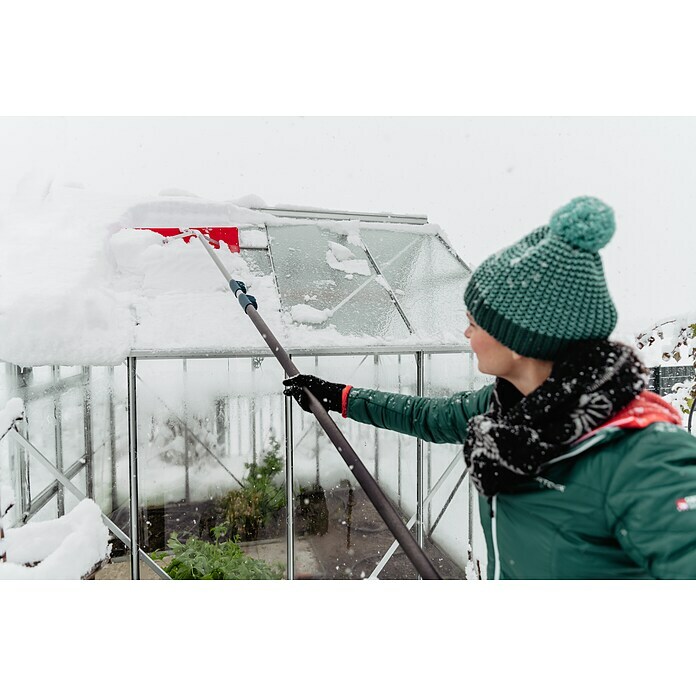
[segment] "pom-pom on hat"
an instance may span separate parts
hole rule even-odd
[[[599,252],[612,238],[616,226],[612,208],[596,198],[580,197],[572,200],[553,214],[548,225],[536,229],[515,244],[500,251],[487,259],[476,269],[464,293],[465,304],[477,324],[504,345],[523,356],[551,360],[556,359],[572,343],[583,340],[608,338],[617,323],[617,313],[608,291]]]

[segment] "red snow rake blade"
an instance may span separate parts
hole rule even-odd
[[[182,237],[187,244],[195,236],[195,232],[199,232],[203,234],[214,248],[219,249],[224,242],[232,253],[240,253],[239,238],[239,229],[236,227],[202,227],[180,228],[141,227],[133,229],[144,230],[149,230],[157,233],[165,237]],[[185,235],[190,230],[191,234]]]

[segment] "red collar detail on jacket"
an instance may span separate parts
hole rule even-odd
[[[616,427],[624,429],[642,429],[653,423],[660,422],[666,422],[677,425],[682,425],[682,419],[679,411],[656,393],[645,390],[630,403],[612,418],[594,430],[584,436],[583,440],[603,429],[610,427]]]

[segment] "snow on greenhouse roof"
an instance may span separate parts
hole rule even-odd
[[[439,227],[418,216],[401,217],[384,214],[346,213],[312,210],[266,208],[257,196],[234,202],[209,201],[170,190],[157,197],[136,199],[95,193],[72,187],[52,186],[40,194],[20,196],[0,221],[0,360],[23,365],[115,365],[130,355],[161,354],[199,355],[268,352],[266,344],[236,302],[223,277],[199,242],[169,242],[148,228],[238,226],[240,254],[224,249],[214,251],[235,280],[241,280],[258,300],[260,314],[288,351],[371,349],[377,347],[464,346],[465,315],[461,296],[470,271],[451,249]]]

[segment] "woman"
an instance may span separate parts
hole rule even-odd
[[[463,392],[444,399],[417,398],[327,382],[306,374],[285,381],[285,392],[306,408],[305,385],[328,407],[354,420],[439,443],[462,443],[467,465],[480,496],[481,519],[488,547],[488,577],[492,579],[637,578],[696,578],[696,440],[682,428],[679,412],[646,388],[648,371],[630,347],[607,340],[618,319],[606,286],[599,250],[614,236],[614,217],[611,208],[595,198],[576,198],[553,215],[548,226],[537,228],[515,244],[486,259],[474,272],[463,296],[470,324],[465,332],[482,372],[496,377],[495,383],[475,392]]]

